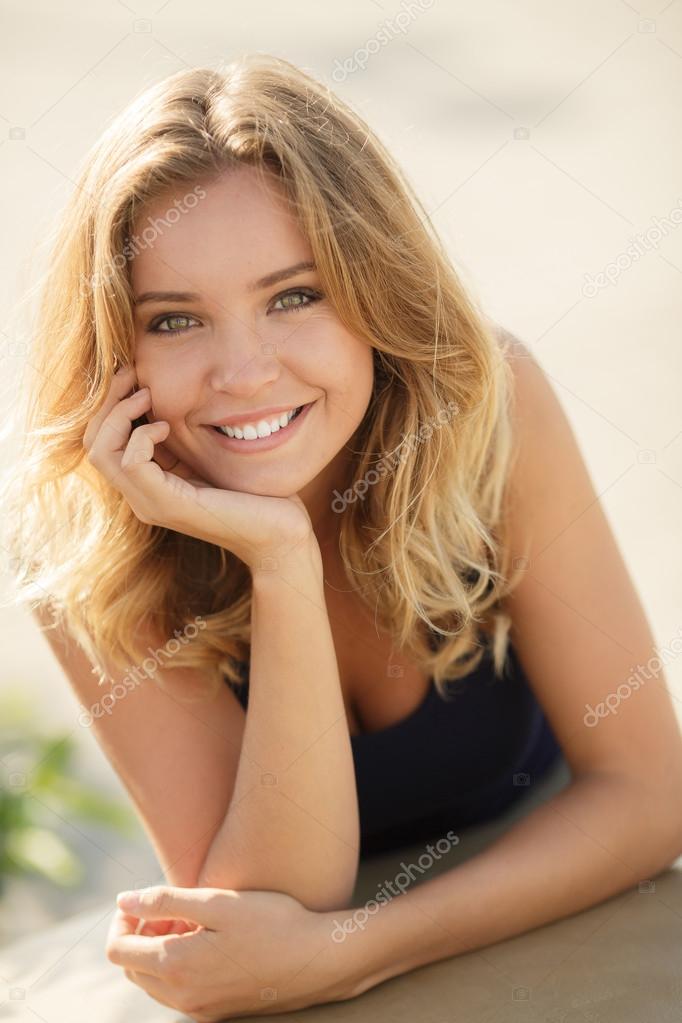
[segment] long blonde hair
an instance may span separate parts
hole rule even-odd
[[[134,334],[128,257],[132,224],[141,207],[173,185],[206,181],[243,164],[277,177],[312,248],[323,290],[343,325],[373,348],[375,382],[369,409],[351,441],[356,460],[346,490],[335,495],[339,517],[339,547],[348,580],[397,644],[429,672],[442,695],[444,679],[462,677],[477,667],[490,639],[496,673],[502,675],[511,624],[499,601],[517,582],[510,575],[504,495],[513,453],[510,421],[511,369],[504,355],[504,338],[468,297],[425,211],[390,154],[363,120],[323,85],[285,59],[249,53],[223,68],[182,70],[148,89],[115,119],[85,159],[76,188],[55,229],[24,378],[23,449],[10,473],[4,544],[12,553],[16,587],[13,601],[49,606],[97,663],[98,651],[118,665],[147,656],[137,629],[143,624],[161,641],[201,620],[201,628],[173,654],[176,666],[202,667],[208,680],[241,680],[237,662],[249,659],[251,591],[249,569],[226,549],[138,520],[124,497],[89,464],[82,445],[86,425],[102,405],[114,370],[132,361]]]

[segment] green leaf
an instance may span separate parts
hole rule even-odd
[[[43,828],[33,826],[11,833],[7,838],[5,852],[20,868],[35,872],[62,886],[73,886],[83,879],[83,871],[80,863],[71,851],[57,835]]]
[[[74,772],[71,762],[77,747],[72,735],[62,732],[47,734],[37,725],[35,704],[17,686],[14,691],[0,695],[0,755],[29,774],[30,782],[25,790],[20,786],[0,790],[0,891],[7,875],[30,872],[37,873],[62,886],[74,885],[83,876],[81,863],[68,846],[51,829],[54,824],[53,812],[67,820],[76,816],[117,830],[127,836],[135,835],[137,819],[125,804],[101,795],[96,789],[81,782]]]
[[[135,834],[136,819],[127,807],[115,800],[111,800],[88,788],[71,778],[59,778],[47,794],[49,800],[48,805],[64,815],[73,814],[87,820],[103,824],[127,835]]]
[[[36,758],[35,779],[35,785],[41,785],[53,777],[66,772],[69,766],[74,750],[74,743],[70,736],[66,735],[45,740],[41,744],[41,748]]]

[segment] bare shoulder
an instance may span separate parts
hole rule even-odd
[[[71,682],[77,681],[81,689],[87,680],[94,688],[95,692],[98,688],[95,679],[96,672],[82,645],[68,627],[63,618],[56,616],[50,604],[44,601],[31,610],[32,618],[39,628]],[[108,675],[116,674],[116,670],[112,668]],[[101,662],[106,664],[106,658],[100,657]],[[145,637],[145,632],[141,629],[141,636]]]
[[[564,541],[572,540],[574,545],[573,557],[580,561],[590,546],[599,541],[606,543],[610,531],[587,463],[572,424],[559,398],[560,384],[555,385],[527,345],[505,328],[497,328],[501,347],[510,370],[511,391],[509,405],[511,422],[513,455],[509,469],[505,501],[512,555],[525,558],[537,565],[552,559],[548,549],[565,534]],[[594,529],[588,534],[582,534],[582,529],[588,521]],[[556,555],[558,547],[554,545],[552,553]]]
[[[559,526],[555,516],[570,518],[579,506],[584,507],[593,492],[587,470],[571,425],[559,399],[556,389],[527,345],[505,328],[498,327],[496,331],[503,356],[510,369],[511,392],[509,403],[512,434],[513,455],[508,482],[508,512],[521,548],[521,534],[550,532]],[[559,479],[563,480],[561,504],[550,502],[553,487]]]
[[[498,327],[496,331],[503,357],[511,369],[512,385],[511,406],[514,420],[517,426],[522,426],[542,412],[546,415],[553,410],[555,415],[562,414],[556,395],[540,365],[531,351],[519,338],[504,328]]]
[[[34,621],[57,656],[61,663],[66,653],[75,647],[75,642],[62,621],[57,620],[51,607],[48,603],[44,602],[31,609],[31,615]]]

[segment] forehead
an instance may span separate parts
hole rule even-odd
[[[131,279],[134,293],[150,290],[195,290],[207,295],[245,290],[250,281],[271,271],[312,257],[312,252],[277,182],[271,178],[260,182],[254,170],[245,167],[225,172],[213,181],[176,185],[141,209],[134,220],[131,241],[136,253],[131,260]]]

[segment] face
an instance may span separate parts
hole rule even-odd
[[[167,420],[171,429],[164,446],[213,486],[256,494],[284,497],[299,493],[315,524],[329,520],[334,488],[342,481],[351,456],[347,445],[368,409],[373,382],[372,348],[345,330],[323,292],[315,268],[291,270],[275,282],[263,281],[268,275],[314,261],[313,256],[274,178],[261,183],[252,169],[244,166],[200,187],[195,204],[184,201],[192,187],[180,185],[146,207],[135,222],[133,234],[140,236],[154,218],[167,218],[152,240],[132,260],[132,283],[135,300],[134,360],[139,384],[150,388],[153,413],[147,418]],[[290,424],[256,440],[227,438],[212,425],[225,418],[254,423],[259,434],[266,432],[261,424],[277,418],[269,409],[292,410],[309,405]],[[147,296],[149,292],[182,293],[183,297]]]

